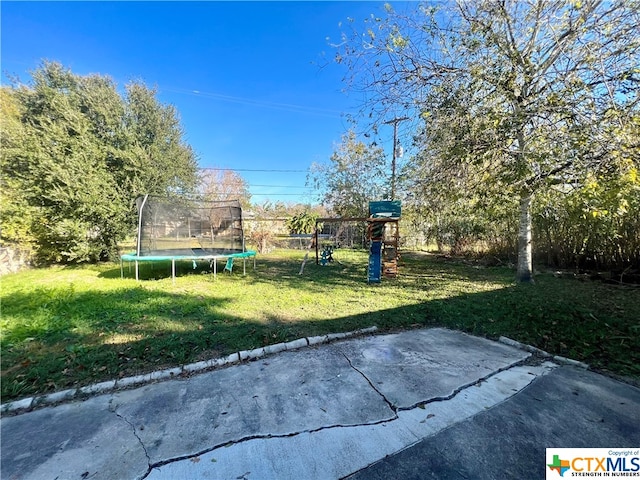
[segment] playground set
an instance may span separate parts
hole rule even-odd
[[[316,264],[327,265],[333,261],[334,245],[325,245],[321,247],[319,240],[319,224],[331,222],[366,222],[366,236],[369,253],[369,260],[367,273],[368,283],[380,283],[383,276],[387,278],[396,278],[398,274],[399,246],[399,223],[401,216],[401,201],[374,201],[369,203],[369,217],[361,217],[317,218],[316,223],[314,243],[316,251]]]
[[[180,198],[172,199],[148,195],[136,198],[138,214],[137,251],[121,255],[121,277],[124,277],[123,262],[135,262],[135,278],[139,281],[139,263],[171,261],[171,276],[175,283],[176,261],[191,261],[195,270],[198,261],[208,261],[212,269],[215,279],[217,272],[217,261],[221,259],[226,261],[224,271],[232,272],[234,259],[243,259],[243,272],[246,273],[246,259],[253,256],[255,266],[255,251],[245,249],[242,210],[238,200],[217,202]]]

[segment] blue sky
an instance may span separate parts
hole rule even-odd
[[[2,18],[2,82],[7,83],[7,74],[16,75],[23,81],[29,81],[29,72],[37,67],[42,59],[59,61],[77,74],[99,73],[109,75],[121,86],[136,78],[158,88],[160,102],[174,104],[180,114],[187,140],[198,154],[200,167],[236,168],[250,186],[254,202],[272,201],[309,202],[313,200],[305,186],[306,172],[312,162],[326,162],[348,126],[343,114],[356,112],[358,97],[342,93],[344,69],[332,62],[335,52],[329,43],[340,40],[340,23],[351,17],[358,20],[383,11],[383,2],[9,2],[3,1],[0,6]],[[303,172],[258,172],[249,170],[294,170]]]

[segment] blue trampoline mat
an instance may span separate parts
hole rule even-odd
[[[256,251],[248,250],[243,252],[230,250],[181,249],[179,250],[161,250],[148,253],[150,254],[138,255],[134,252],[121,255],[121,260],[126,261],[150,261],[185,260],[211,259],[216,258],[244,258],[256,256]]]

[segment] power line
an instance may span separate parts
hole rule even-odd
[[[312,190],[316,189],[313,187],[308,186],[286,185],[278,185],[256,184],[251,184],[245,183],[247,188],[259,187],[264,188],[278,188],[295,189]],[[230,187],[237,186],[238,185],[230,185]],[[216,185],[213,185],[214,188]],[[222,185],[217,185],[217,186],[221,186]],[[219,191],[222,192],[224,191]]]
[[[306,173],[309,171],[307,170],[280,169],[253,169],[231,168],[204,167],[200,167],[200,170],[225,171],[248,172],[258,172],[281,173]]]
[[[311,190],[315,190],[315,187],[310,186],[292,185],[284,185],[262,184],[254,184],[243,182],[243,185],[247,188],[259,187],[264,188],[279,188],[296,189]],[[238,187],[238,185],[229,185],[229,187]],[[210,187],[215,187],[216,185],[209,184]],[[219,184],[216,186],[224,186],[223,184]]]
[[[271,192],[273,193],[250,193],[251,196],[297,196],[299,197],[311,195],[310,193],[275,193]]]
[[[263,187],[284,188],[295,188],[310,189],[314,189],[313,187],[303,186],[280,185],[273,185],[253,184],[249,184],[249,187]]]
[[[241,104],[244,105],[288,111],[294,113],[299,113],[316,115],[334,118],[339,118],[343,114],[340,111],[308,106],[304,105],[266,101],[253,98],[242,97],[238,97],[222,94],[210,92],[204,92],[199,90],[193,89],[176,88],[164,87],[162,90],[175,93],[190,95],[217,100]]]
[[[249,196],[300,196],[298,197],[312,195],[311,193],[307,193],[303,192],[299,193],[273,193],[275,192],[267,193],[254,193],[248,192]],[[247,194],[247,192],[207,192],[207,194],[216,195],[226,196],[233,195],[243,195]]]

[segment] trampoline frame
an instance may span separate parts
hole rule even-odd
[[[121,273],[121,279],[124,279],[124,262],[135,262],[135,275],[136,281],[139,281],[139,262],[146,262],[171,261],[171,268],[172,282],[175,283],[175,265],[176,261],[187,260],[195,261],[202,260],[209,260],[213,267],[213,271],[214,279],[217,278],[217,260],[221,259],[238,258],[243,258],[243,275],[246,275],[246,262],[247,258],[253,257],[254,271],[256,267],[256,251],[248,250],[243,252],[208,255],[173,255],[151,256],[140,256],[133,252],[121,255],[120,259]]]
[[[195,269],[195,261],[209,261],[213,269],[214,280],[217,276],[217,260],[226,259],[243,258],[243,275],[246,275],[246,258],[254,257],[254,271],[256,266],[256,250],[245,250],[242,211],[238,200],[226,202],[214,202],[202,201],[208,204],[228,203],[235,202],[236,206],[224,206],[215,208],[238,208],[240,217],[230,217],[232,221],[239,220],[239,224],[241,249],[232,249],[209,248],[195,248],[191,247],[174,249],[169,248],[152,251],[147,254],[143,254],[142,241],[143,217],[142,213],[150,196],[149,194],[137,197],[136,202],[138,209],[138,232],[136,244],[136,251],[124,254],[120,256],[121,278],[124,279],[124,262],[128,262],[130,272],[130,263],[135,262],[135,275],[136,281],[140,281],[139,268],[139,262],[153,262],[170,261],[172,281],[175,284],[176,261],[193,261]],[[154,198],[161,198],[161,204],[166,203],[166,199],[154,196]],[[231,264],[228,263],[226,268]]]

